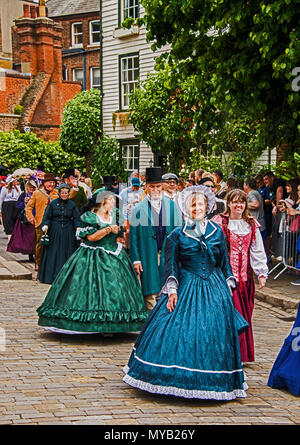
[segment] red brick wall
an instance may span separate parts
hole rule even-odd
[[[4,77],[0,78],[0,113],[9,113],[13,114],[15,107],[19,102],[30,82],[30,78],[25,78],[21,76],[15,75],[10,75],[8,74]]]
[[[65,51],[71,49],[75,52],[76,48],[72,48],[72,23],[78,22],[82,22],[83,42],[82,49],[86,51],[86,89],[91,89],[90,75],[91,71],[90,68],[96,68],[100,66],[100,46],[92,46],[90,40],[90,21],[99,20],[99,13],[92,13],[90,14],[86,14],[79,16],[73,16],[54,18],[53,19],[63,27],[63,32],[62,47],[64,51],[63,53],[63,63],[67,70],[68,76],[68,80],[73,80],[73,69],[78,68],[83,68],[83,58],[82,54],[77,55],[67,54]],[[77,48],[79,54],[81,49]]]
[[[59,140],[60,132],[60,127],[58,126],[37,125],[33,125],[30,127],[32,132],[33,132],[39,137],[46,141],[57,141]]]
[[[15,117],[7,115],[0,114],[0,131],[9,131],[15,129],[17,129],[19,121],[20,118],[15,116]]]
[[[63,108],[69,100],[73,99],[74,95],[81,92],[81,84],[78,82],[64,81],[62,84],[62,96]]]

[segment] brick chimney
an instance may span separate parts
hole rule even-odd
[[[15,30],[17,37],[21,62],[21,71],[24,73],[30,73],[35,84],[31,87],[36,89],[38,84],[43,92],[32,116],[32,123],[41,124],[54,124],[59,125],[61,121],[62,103],[62,34],[63,28],[51,19],[46,16],[46,8],[42,1],[39,6],[32,6],[24,5],[24,15],[19,19],[15,20]]]

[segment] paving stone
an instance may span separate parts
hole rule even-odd
[[[253,317],[253,324],[256,355],[256,362],[245,366],[248,386],[247,397],[227,402],[188,400],[149,394],[135,389],[122,382],[123,373],[122,368],[127,362],[137,335],[133,334],[119,334],[110,339],[98,337],[56,335],[43,330],[37,326],[36,308],[43,302],[49,286],[30,280],[5,280],[0,282],[1,309],[0,314],[0,327],[5,327],[7,340],[6,351],[0,353],[0,424],[57,425],[90,425],[95,424],[104,425],[225,425],[229,424],[254,425],[300,425],[299,399],[286,391],[267,387],[268,376],[277,355],[294,322],[285,319],[293,313],[271,305],[261,299],[256,299]],[[1,229],[0,231],[0,256],[1,252]],[[29,270],[30,265],[21,264]]]

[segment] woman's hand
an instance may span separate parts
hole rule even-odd
[[[118,234],[120,229],[119,226],[115,225],[111,225],[111,227],[110,225],[112,233],[117,234]]]
[[[143,271],[142,264],[143,263],[139,262],[134,264],[134,269],[137,275],[140,276]]]
[[[287,214],[291,216],[294,216],[298,214],[298,211],[297,210],[292,208],[288,208],[287,210]]]
[[[266,277],[262,276],[261,275],[258,279],[259,283],[259,289],[261,289],[265,286],[266,282]]]
[[[175,310],[175,307],[177,303],[178,298],[177,294],[171,294],[169,297],[167,304],[167,309],[171,312]]]

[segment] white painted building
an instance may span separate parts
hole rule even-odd
[[[121,28],[121,24],[126,17],[142,17],[144,11],[138,0],[102,0],[102,8],[100,12],[102,19],[102,79],[103,101],[103,131],[111,137],[117,138],[120,144],[122,155],[125,160],[128,171],[137,170],[142,171],[149,167],[154,158],[151,150],[143,141],[139,140],[139,135],[135,133],[133,126],[128,123],[128,93],[134,89],[138,79],[142,81],[146,78],[148,72],[154,72],[154,58],[161,53],[151,51],[151,44],[146,42],[146,30],[144,26],[140,27],[134,26],[129,30]]]

